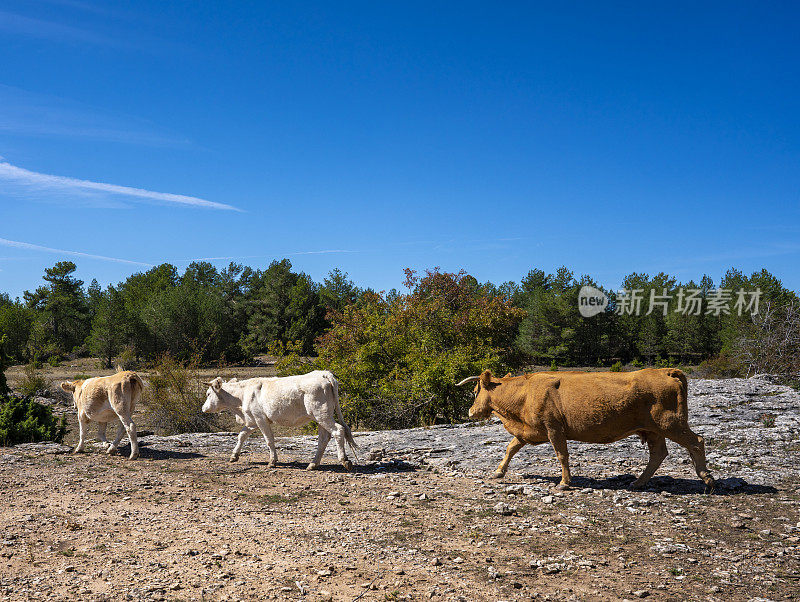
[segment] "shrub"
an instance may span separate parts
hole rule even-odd
[[[739,362],[724,352],[717,356],[701,362],[697,369],[697,375],[703,378],[728,378],[737,377],[742,375],[742,367]]]
[[[48,382],[37,370],[37,366],[33,363],[25,365],[24,372],[24,377],[18,387],[23,396],[34,396],[41,392],[45,391],[48,387]]]
[[[3,398],[10,393],[5,375],[6,361],[5,349],[7,342],[7,337],[1,334],[0,339],[0,398]]]
[[[90,375],[80,373],[75,375],[74,376],[72,380],[74,381],[77,380],[86,380],[90,378],[91,378]]]
[[[60,365],[60,357],[57,355],[51,355],[47,360],[48,365],[52,367],[56,367]]]
[[[631,362],[631,366],[636,367],[634,368],[639,368],[643,367],[643,363],[637,358]]]
[[[558,365],[555,359],[552,359],[550,366],[550,371],[558,371]]]
[[[784,305],[767,302],[758,314],[750,316],[750,323],[741,327],[739,336],[733,346],[733,355],[743,367],[742,372],[749,376],[756,373],[767,373],[781,376],[786,380],[795,379],[800,371],[800,303],[793,301]]]
[[[279,377],[304,374],[316,369],[321,369],[318,361],[301,356],[302,346],[302,341],[290,341],[285,344],[280,341],[274,341],[268,348],[268,354],[277,358],[275,365],[276,373]]]
[[[617,360],[610,368],[610,372],[621,372],[622,370],[622,365],[621,361]]]
[[[0,445],[5,446],[28,442],[49,441],[62,442],[67,431],[65,415],[58,421],[53,415],[51,408],[37,403],[30,397],[2,397],[0,401]]]
[[[776,415],[767,413],[762,413],[759,418],[761,422],[764,427],[771,428],[775,426]]]
[[[217,429],[216,415],[202,414],[202,407],[205,400],[205,388],[201,383],[197,369],[199,357],[187,365],[183,365],[166,353],[153,367],[148,378],[150,386],[145,389],[144,398],[148,416],[154,428],[167,435],[191,432],[210,432]]]
[[[524,312],[514,306],[503,296],[481,288],[475,279],[463,273],[444,273],[436,269],[419,279],[412,270],[406,270],[408,294],[393,293],[388,295],[365,293],[358,301],[328,313],[331,327],[318,341],[319,364],[334,373],[341,382],[342,407],[351,425],[379,428],[432,424],[437,421],[454,422],[464,418],[471,400],[470,388],[455,386],[464,376],[476,375],[486,368],[500,375],[522,364],[513,352],[513,339]]]
[[[116,361],[116,365],[123,370],[133,370],[137,368],[138,364],[135,350],[131,347],[127,345],[122,351]]]

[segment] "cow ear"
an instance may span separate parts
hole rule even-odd
[[[207,381],[202,381],[202,384],[206,386],[210,387],[215,390],[219,390],[220,389],[222,384],[222,380],[221,377],[216,377],[216,378],[210,381],[206,382]]]
[[[65,381],[60,383],[60,388],[66,392],[74,392],[75,390],[75,386],[72,382],[68,381]]]
[[[491,385],[492,374],[490,370],[485,370],[480,374],[480,379],[481,385],[485,388],[489,388]]]

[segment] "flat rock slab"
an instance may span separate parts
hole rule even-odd
[[[13,447],[15,450],[29,453],[34,455],[51,454],[60,454],[69,453],[73,449],[69,446],[51,442],[41,442],[39,443],[29,443],[19,444]]]
[[[800,393],[787,386],[773,384],[771,377],[746,379],[689,380],[690,427],[705,437],[709,465],[722,488],[737,489],[748,486],[771,486],[784,480],[797,482],[800,475]],[[475,476],[489,476],[501,460],[510,437],[497,418],[484,422],[419,428],[355,433],[361,464],[377,469],[402,462],[412,467],[423,467]],[[643,470],[648,456],[646,447],[635,436],[609,445],[570,442],[569,447],[574,483],[577,487],[624,486]],[[190,433],[170,436],[149,435],[140,438],[144,458],[151,451],[178,455],[229,455],[236,442],[235,433]],[[512,460],[507,477],[557,482],[560,477],[559,465],[549,444],[524,447]],[[695,474],[687,452],[675,443],[667,442],[670,453],[652,481],[655,487],[703,487]],[[310,461],[316,450],[316,435],[277,438],[279,461]],[[261,437],[254,434],[246,445],[239,462],[266,460],[267,446]],[[68,448],[51,443],[19,445],[16,449],[37,453],[64,453]],[[335,448],[332,442],[326,451],[325,462],[336,462]]]

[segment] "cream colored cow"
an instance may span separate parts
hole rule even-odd
[[[86,438],[86,429],[90,421],[98,422],[98,432],[100,441],[104,444],[109,455],[115,453],[124,433],[127,432],[131,445],[130,459],[136,459],[139,455],[136,427],[132,419],[136,403],[140,400],[144,386],[140,377],[133,371],[123,371],[111,376],[90,378],[85,380],[68,381],[62,382],[60,386],[64,391],[72,392],[78,413],[79,427],[79,441],[72,453],[83,452]],[[118,422],[116,440],[110,444],[106,437],[106,425],[114,420]]]

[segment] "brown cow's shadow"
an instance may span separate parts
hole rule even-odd
[[[660,493],[665,492],[675,495],[697,495],[705,492],[705,484],[698,479],[676,478],[669,476],[654,476],[642,490],[631,490],[630,486],[636,477],[630,473],[601,479],[582,476],[573,476],[571,482],[571,489],[619,490],[636,491],[644,493]],[[732,477],[717,480],[717,485],[712,495],[755,494],[774,494],[778,492],[775,487],[748,483],[740,478]],[[529,480],[545,481],[555,486],[561,481],[559,476],[546,476],[527,473],[522,477]]]

